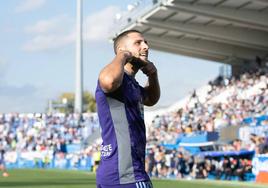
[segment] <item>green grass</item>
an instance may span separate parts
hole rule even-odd
[[[17,170],[9,170],[10,177],[5,178],[0,175],[0,188],[95,188],[95,174],[82,171],[77,171],[55,170],[45,170],[33,169],[29,170],[23,169],[19,169]],[[231,182],[200,180],[165,180],[153,179],[154,188],[263,188],[268,186],[251,183],[235,182]]]

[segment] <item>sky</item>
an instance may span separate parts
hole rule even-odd
[[[0,113],[6,113],[17,112],[21,113],[38,112],[45,112],[49,100],[56,100],[63,92],[75,92],[75,58],[76,0],[0,0]],[[115,16],[119,13],[126,13],[128,5],[135,3],[138,0],[83,0],[83,62],[84,72],[83,83],[84,89],[94,94],[99,73],[102,68],[112,60],[114,56],[112,44],[109,40],[114,28],[119,27],[115,24]],[[161,90],[161,97],[158,103],[154,108],[162,108],[171,105],[190,93],[196,88],[203,86],[218,75],[221,64],[158,51],[151,49],[149,57],[150,61],[154,62],[158,70]],[[138,73],[137,79],[141,85],[145,84],[146,78],[142,73]]]

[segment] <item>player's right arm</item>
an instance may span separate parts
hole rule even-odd
[[[99,76],[99,81],[100,85],[104,92],[108,93],[111,92],[115,91],[118,87],[119,88],[122,82],[124,73],[124,66],[127,61],[127,59],[131,57],[132,56],[130,52],[126,51],[119,51],[115,57],[110,64],[109,64],[102,69]]]

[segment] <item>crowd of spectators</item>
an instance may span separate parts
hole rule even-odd
[[[171,143],[175,143],[179,135],[189,136],[206,132],[211,132],[218,131],[222,128],[230,126],[243,126],[246,118],[262,116],[268,116],[268,74],[264,72],[256,72],[254,73],[246,73],[236,77],[227,78],[221,77],[214,81],[209,83],[207,91],[200,96],[195,90],[190,97],[187,104],[179,109],[175,112],[168,112],[164,114],[158,115],[154,118],[148,129],[148,144],[152,146],[157,145],[148,150],[147,164],[147,170],[151,176],[162,177],[175,177],[180,178],[185,176],[189,178],[207,178],[209,174],[213,174],[217,179],[221,178],[229,180],[232,176],[236,176],[240,180],[244,180],[246,172],[251,172],[252,167],[250,157],[234,157],[228,158],[224,157],[212,158],[193,156],[188,152],[182,148],[177,148],[174,150],[168,150],[160,145]],[[250,139],[246,142],[238,138],[228,143],[222,144],[216,148],[221,151],[239,151],[244,150],[249,151],[253,151],[257,154],[268,154],[268,134],[264,132],[262,135],[251,134]],[[268,120],[262,120],[259,126],[268,126]],[[254,121],[247,126],[257,126]]]
[[[251,159],[252,155],[236,156],[228,156],[208,157],[197,155],[194,156],[184,150],[180,147],[179,151],[175,149],[171,150],[168,150],[162,146],[157,146],[149,149],[146,159],[146,169],[150,176],[161,178],[172,178],[201,179],[205,179],[210,176],[215,179],[232,180],[235,178],[242,181],[246,180],[246,173],[251,174],[252,167],[252,163]],[[268,150],[266,152],[268,155]]]
[[[200,102],[199,97],[195,91],[190,98],[189,103],[175,112],[171,112],[156,116],[153,121],[149,131],[151,135],[149,139],[153,140],[157,140],[161,142],[166,142],[173,139],[178,133],[182,133],[189,134],[193,132],[203,131],[210,132],[217,130],[221,127],[235,125],[233,126],[240,125],[244,118],[267,115],[268,111],[268,74],[255,74],[251,75],[247,73],[237,78],[233,77],[229,79],[225,78],[219,86],[210,82],[209,86],[204,102]],[[267,121],[263,121],[262,124],[267,124]]]
[[[41,158],[44,166],[48,165],[51,161],[53,157],[63,158],[70,157],[77,158],[85,157],[85,155],[92,155],[92,153],[95,148],[89,147],[86,149],[79,152],[73,153],[67,151],[68,146],[77,146],[77,148],[83,148],[83,146],[87,145],[87,141],[90,135],[95,131],[99,131],[98,119],[96,114],[89,114],[89,113],[80,115],[76,114],[64,114],[60,113],[50,114],[25,114],[12,113],[8,114],[0,114],[0,146],[5,149],[5,152],[10,154],[7,160],[14,161],[19,157],[33,158],[33,155],[37,158]],[[30,153],[32,156],[29,156]]]

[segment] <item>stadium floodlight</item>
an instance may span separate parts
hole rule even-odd
[[[135,8],[136,7],[132,4],[128,4],[130,5],[127,5],[127,10],[130,12],[134,10]]]
[[[127,5],[127,10],[130,12],[137,8],[140,4],[140,1],[136,1],[135,3]]]
[[[120,20],[122,17],[123,16],[119,13],[118,12],[115,16],[116,21],[117,20]]]

